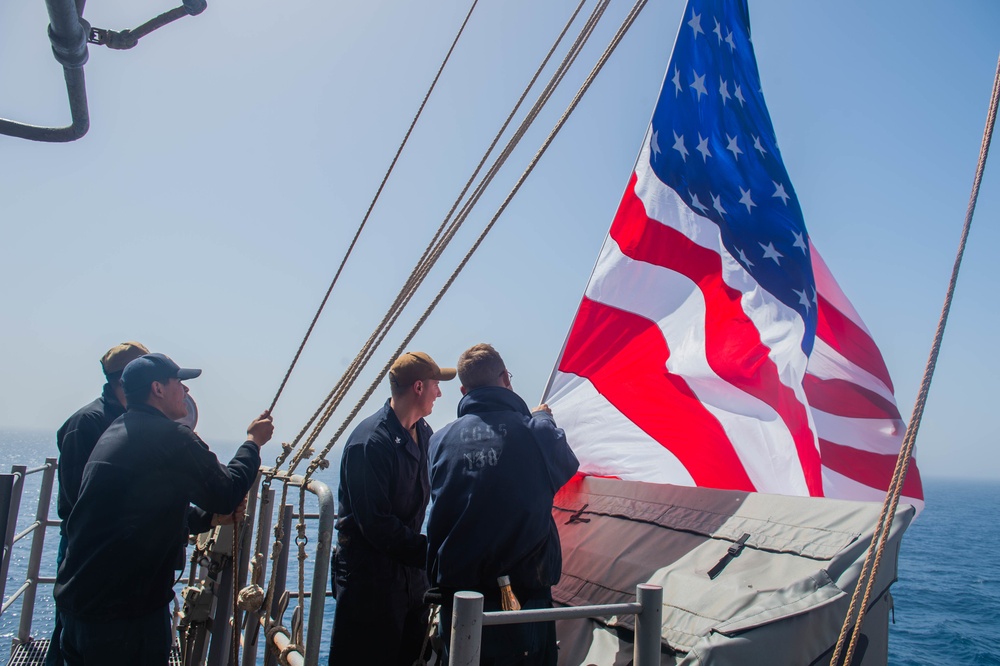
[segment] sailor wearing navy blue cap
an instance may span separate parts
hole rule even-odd
[[[232,514],[242,503],[261,465],[259,450],[273,435],[273,423],[267,411],[249,424],[246,439],[227,466],[222,465],[197,434],[177,420],[187,416],[187,388],[182,382],[200,376],[201,370],[183,368],[163,354],[146,354],[128,364],[121,377],[128,410],[103,433],[84,469],[79,496],[65,524],[67,550],[56,577],[55,594],[57,609],[63,629],[60,645],[66,665],[167,666],[172,639],[170,607],[178,552],[187,541],[188,534],[208,530],[212,514]],[[202,525],[190,518],[190,503],[204,510]]]

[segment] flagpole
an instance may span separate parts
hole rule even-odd
[[[575,319],[574,317],[569,326],[559,353],[548,378],[539,403],[544,404],[547,400],[559,366],[565,352]],[[652,126],[653,115],[656,109],[655,103],[648,119],[646,134],[634,161],[631,173],[635,172],[645,147],[649,143]],[[667,81],[668,69],[669,62],[675,48],[683,26],[683,20],[678,22],[678,27],[673,45],[668,53],[667,63],[664,67],[664,75],[661,81],[660,91],[661,95],[663,88]],[[595,260],[589,277],[581,295],[581,300],[590,284],[607,243],[610,239],[610,232],[609,232],[602,247],[600,252]],[[687,10],[688,4],[686,3],[685,8],[682,12],[682,20]],[[628,185],[623,190],[623,195],[627,191]]]

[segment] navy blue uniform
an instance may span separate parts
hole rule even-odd
[[[448,641],[451,615],[450,594],[461,589],[483,592],[485,610],[499,610],[498,576],[509,575],[514,591],[525,609],[551,606],[550,587],[560,579],[562,559],[557,529],[551,513],[554,494],[576,473],[579,464],[551,415],[543,411],[532,414],[520,396],[507,388],[491,386],[471,390],[458,404],[459,418],[432,436],[430,451],[432,504],[428,524],[428,572],[432,582],[441,588],[448,602],[442,610],[442,635]],[[553,622],[483,628],[483,663],[555,664],[555,638]]]
[[[427,623],[427,607],[422,600],[428,586],[425,570],[427,541],[421,530],[430,494],[429,488],[427,448],[433,430],[422,418],[416,423],[417,441],[401,424],[387,401],[381,410],[360,423],[348,439],[341,462],[338,496],[338,544],[333,560],[332,579],[337,600],[330,656],[330,666],[351,666],[365,664],[376,666],[410,666],[419,653]]]
[[[67,519],[78,496],[84,468],[98,440],[111,423],[125,412],[125,408],[118,400],[109,384],[105,384],[101,396],[76,412],[62,425],[57,434],[57,444],[59,451],[58,478],[59,491],[58,504],[58,515],[63,520]]]
[[[63,522],[67,519],[78,496],[84,467],[100,437],[112,422],[125,412],[125,408],[118,400],[109,384],[105,384],[101,396],[77,411],[57,431],[57,446],[59,451],[58,470],[58,516]],[[48,666],[61,666],[63,662],[59,648],[62,626],[57,615],[45,663]],[[57,567],[62,561],[66,547],[64,528],[60,526],[60,541],[57,552]]]
[[[221,464],[204,442],[186,426],[176,423],[152,407],[143,404],[132,406],[104,432],[85,466],[79,496],[65,524],[67,550],[58,571],[55,592],[57,608],[64,626],[62,646],[68,664],[84,663],[123,664],[166,664],[170,644],[169,615],[178,550],[184,547],[189,531],[189,503],[203,508],[207,515],[233,513],[254,481],[261,461],[257,445],[248,441],[241,446],[227,467]],[[102,644],[103,637],[111,639],[122,632],[129,636],[129,642]]]

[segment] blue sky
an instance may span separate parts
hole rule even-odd
[[[100,389],[99,357],[111,344],[133,338],[205,373],[189,384],[202,412],[199,430],[211,443],[236,441],[251,418],[269,403],[341,257],[468,6],[468,1],[323,3],[212,0],[206,13],[165,27],[123,53],[92,46],[87,75],[93,129],[74,145],[42,145],[0,136],[0,283],[1,427],[52,430]],[[904,415],[912,409],[947,285],[971,186],[1000,44],[1000,5],[990,0],[809,3],[776,1],[750,3],[752,31],[766,102],[812,238],[884,352]],[[530,403],[540,397],[636,157],[660,85],[683,7],[679,2],[651,2],[460,279],[411,344],[449,365],[471,343],[490,341],[505,355],[518,389]],[[479,5],[276,411],[277,439],[294,438],[377,323],[575,3],[507,0]],[[990,419],[1000,362],[991,349],[1000,321],[993,250],[1000,242],[1000,174],[995,163],[987,166],[979,208],[917,447],[923,475],[1000,479],[1000,446]],[[0,118],[62,125],[69,119],[60,70],[48,50],[44,3],[0,3]],[[579,62],[382,348],[345,405],[352,406],[502,200],[631,5],[615,0]],[[94,26],[118,29],[136,26],[169,6],[92,0],[85,15]],[[449,385],[430,420],[437,428],[453,417],[459,387]],[[324,444],[341,422],[340,415],[319,439]]]

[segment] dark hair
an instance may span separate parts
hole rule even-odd
[[[162,384],[167,384],[172,377],[166,376],[164,377],[157,377],[152,379],[146,384],[125,393],[126,400],[129,405],[143,404],[147,402],[152,390],[152,384],[154,381]]]
[[[125,393],[126,402],[130,405],[134,405],[143,404],[147,402],[151,392],[151,383],[141,388],[130,392]]]
[[[480,343],[463,352],[457,363],[457,372],[462,385],[467,389],[473,389],[485,386],[502,386],[501,376],[506,372],[505,363],[497,351],[490,345],[486,343]]]

